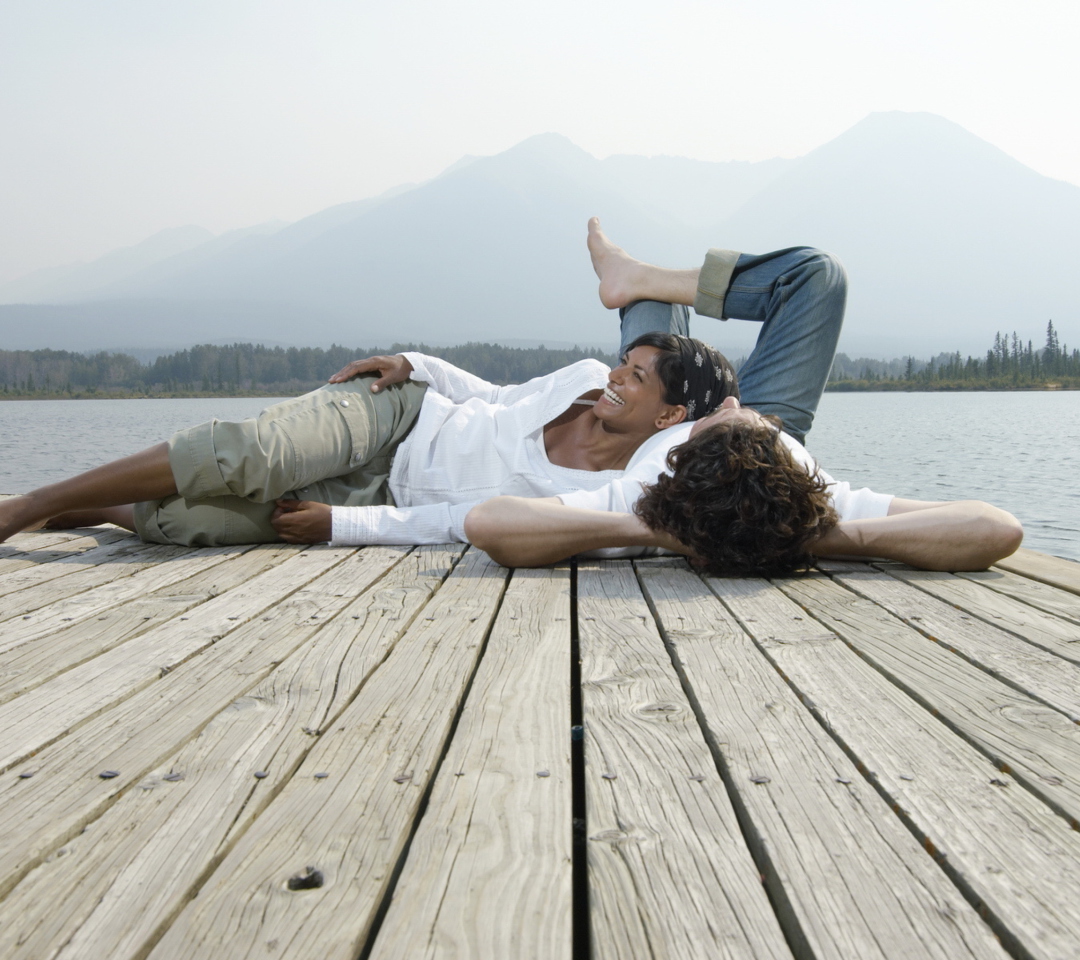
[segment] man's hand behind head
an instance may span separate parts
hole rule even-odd
[[[270,522],[283,541],[290,543],[322,543],[332,540],[332,520],[331,507],[326,504],[309,501],[278,499]]]

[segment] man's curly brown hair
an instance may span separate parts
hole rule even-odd
[[[669,533],[686,545],[712,575],[782,576],[807,567],[813,560],[807,546],[839,522],[822,478],[799,465],[779,437],[779,419],[766,416],[761,424],[737,421],[713,425],[672,450],[667,461],[672,474],[661,476],[635,504],[635,513],[652,529]]]

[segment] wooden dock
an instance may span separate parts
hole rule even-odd
[[[884,564],[830,563],[804,578],[703,580],[678,559],[587,563],[512,572],[461,546],[348,548],[272,546],[194,550],[146,545],[111,527],[84,532],[22,534],[0,550],[0,958],[291,960],[746,958],[1076,959],[1080,949],[1080,564],[1026,552],[986,573],[955,576]]]

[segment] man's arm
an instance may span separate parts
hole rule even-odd
[[[559,561],[578,553],[611,547],[656,546],[685,553],[687,549],[672,537],[649,529],[635,514],[584,509],[566,506],[557,498],[528,498],[501,496],[486,501],[472,508],[465,518],[465,531],[470,543],[485,551],[497,562],[507,566],[540,566]]]
[[[1014,516],[982,501],[928,502],[894,498],[886,517],[845,521],[810,546],[811,552],[818,556],[873,557],[896,560],[927,570],[981,570],[1016,551],[1023,539],[1023,528]]]
[[[887,517],[842,522],[809,548],[817,556],[877,557],[902,561],[921,568],[939,570],[981,570],[1017,550],[1023,535],[1019,522],[1007,512],[978,501],[931,503],[894,498]],[[505,566],[539,566],[559,561],[580,552],[610,547],[657,546],[686,554],[687,548],[672,537],[649,529],[635,514],[580,509],[563,505],[558,498],[531,499],[514,497],[496,497],[472,508],[464,519],[468,540]]]

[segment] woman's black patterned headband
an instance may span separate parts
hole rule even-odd
[[[682,403],[687,407],[687,420],[700,419],[719,407],[727,396],[740,397],[737,377],[731,364],[718,350],[694,338],[678,336],[684,376]]]

